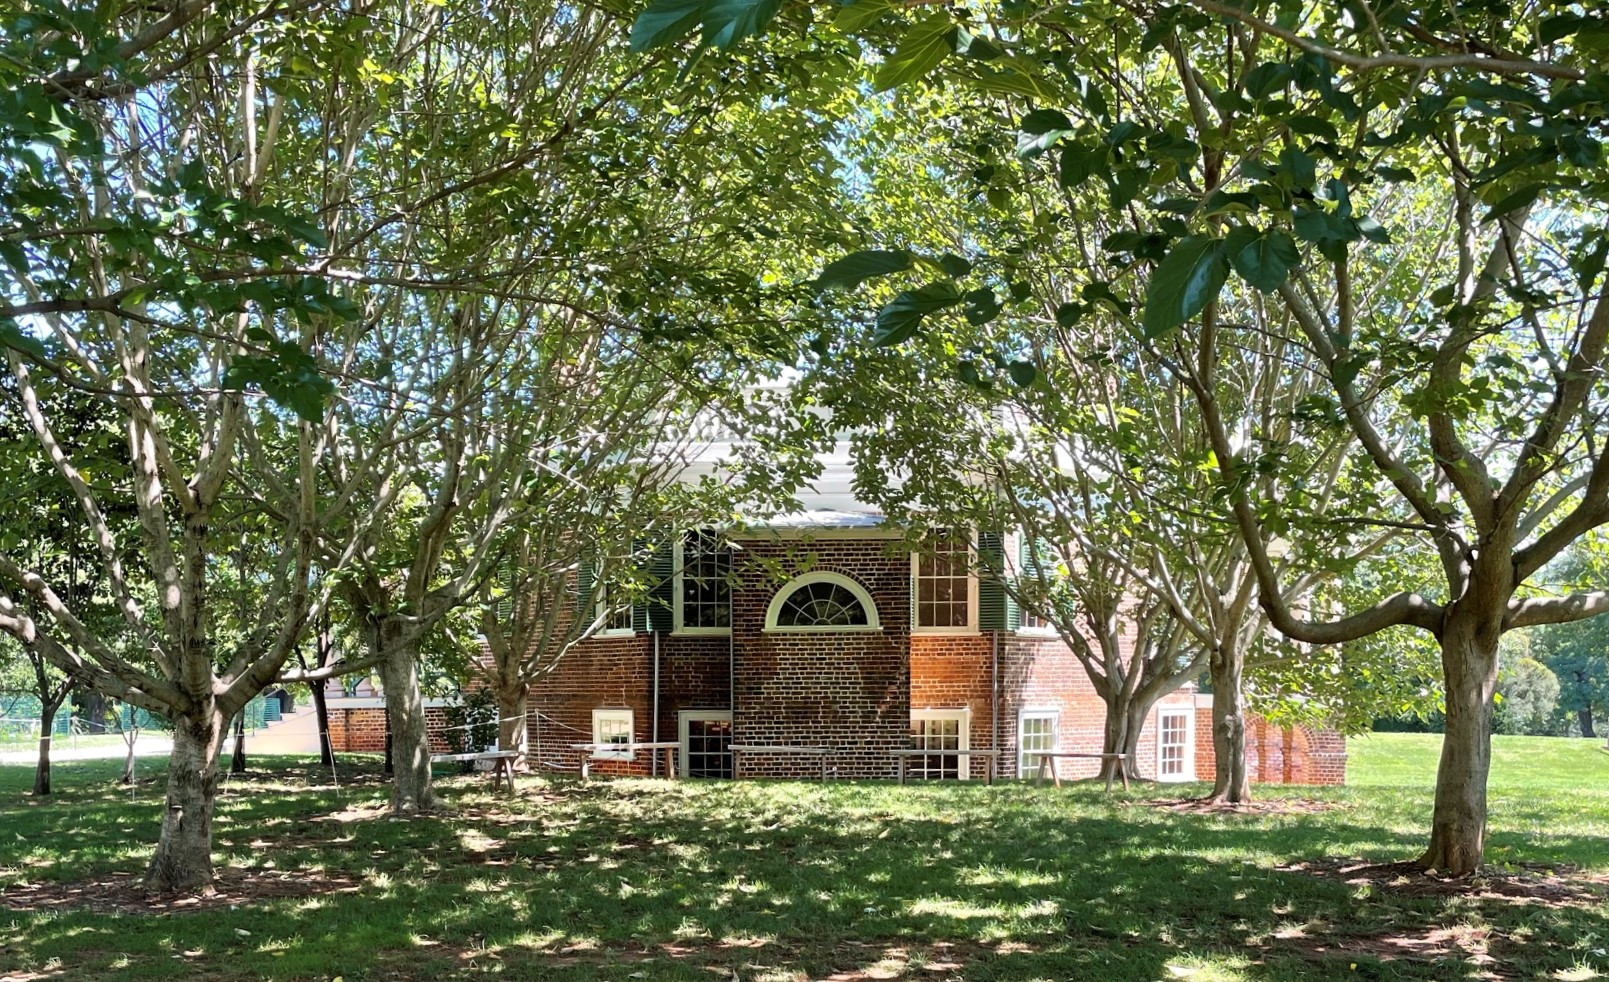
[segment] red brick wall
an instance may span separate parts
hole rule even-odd
[[[1345,783],[1346,763],[1345,741],[1337,731],[1309,727],[1279,728],[1256,716],[1248,716],[1246,720],[1248,771],[1252,783],[1303,785],[1341,785]],[[1215,750],[1212,739],[1212,718],[1209,697],[1203,696],[1196,710],[1196,764],[1198,780],[1212,781],[1215,765]]]
[[[762,540],[746,542],[738,555],[741,586],[735,593],[733,608],[734,675],[733,736],[734,744],[827,746],[838,748],[828,766],[836,777],[885,778],[896,774],[897,759],[887,751],[908,746],[910,702],[909,615],[909,559],[889,552],[886,539],[824,539],[807,545]],[[866,632],[767,633],[763,630],[767,607],[780,585],[777,570],[792,572],[807,566],[812,571],[830,571],[853,579],[873,597],[883,630]],[[745,754],[740,759],[738,777],[819,776],[820,760],[808,756]]]
[[[555,667],[532,683],[528,697],[530,755],[540,768],[543,762],[576,769],[588,752],[572,749],[573,744],[593,742],[593,709],[632,709],[635,741],[649,741],[651,730],[651,637],[645,633],[628,637],[594,637],[574,645]],[[649,754],[641,753],[632,761],[604,760],[593,762],[593,771],[602,774],[649,774]]]
[[[993,685],[994,633],[974,635],[911,635],[911,710],[969,708],[971,725],[967,743],[970,749],[992,749],[995,745]],[[970,766],[970,778],[986,778],[991,758],[973,757]],[[999,774],[1010,775],[1014,770],[1002,759]]]
[[[383,753],[385,749],[385,710],[381,707],[370,707],[343,709],[332,706],[329,711],[329,727],[332,748],[338,752],[362,752]],[[443,707],[426,707],[425,712],[430,751],[434,753],[449,753],[450,749],[442,731],[448,725]]]

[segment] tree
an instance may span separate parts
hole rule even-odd
[[[1448,716],[1425,866],[1462,875],[1478,867],[1484,844],[1490,724],[1499,639],[1506,630],[1591,617],[1609,609],[1609,590],[1537,596],[1533,578],[1569,544],[1609,520],[1609,450],[1592,436],[1601,419],[1609,312],[1599,282],[1605,249],[1595,227],[1606,193],[1598,131],[1605,120],[1603,80],[1589,71],[1604,49],[1595,21],[1566,4],[1490,10],[1477,20],[1433,4],[1396,8],[1387,17],[1316,3],[1293,8],[1198,1],[1140,13],[1122,5],[950,15],[867,8],[838,22],[881,48],[878,88],[908,85],[941,69],[944,81],[1030,98],[1037,107],[1018,116],[1025,151],[1057,150],[1054,181],[1077,187],[1100,175],[1112,212],[1132,217],[1132,234],[1102,246],[1133,258],[1129,276],[1106,287],[1143,310],[1133,326],[1139,342],[1172,353],[1172,376],[1191,389],[1210,440],[1224,501],[1249,554],[1264,612],[1282,634],[1304,643],[1339,644],[1403,625],[1432,634],[1441,650]],[[1327,410],[1300,437],[1341,429],[1349,454],[1375,468],[1384,486],[1343,501],[1261,497],[1245,478],[1285,441],[1235,442],[1240,421],[1223,402],[1221,357],[1272,325],[1306,352],[1290,371],[1328,384]],[[1293,611],[1266,546],[1273,536],[1347,511],[1360,520],[1396,522],[1438,556],[1442,581],[1432,595],[1402,591],[1333,619]],[[701,26],[705,41],[728,46],[800,11],[775,5],[705,5],[672,21],[666,0],[637,19],[640,46],[666,44]],[[1372,213],[1394,196],[1413,194],[1420,224],[1391,232]],[[922,314],[960,304],[961,291],[939,283],[926,294],[937,301],[904,322],[901,338],[918,329]],[[1251,306],[1271,312],[1263,323],[1245,324],[1234,313]]]
[[[1597,722],[1609,712],[1609,622],[1601,618],[1543,628],[1541,660],[1554,674],[1559,683],[1558,710],[1575,715],[1580,736],[1591,738],[1598,736]]]

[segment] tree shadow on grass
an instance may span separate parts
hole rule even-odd
[[[408,822],[322,820],[352,803],[327,791],[250,795],[230,804],[219,827],[221,862],[341,878],[359,884],[350,894],[273,899],[203,914],[112,918],[86,909],[13,913],[22,936],[0,940],[0,972],[52,964],[103,977],[466,978],[493,973],[512,978],[712,978],[781,978],[1155,979],[1175,977],[1451,979],[1555,972],[1576,966],[1582,939],[1606,936],[1603,905],[1529,910],[1491,900],[1401,895],[1275,866],[1294,858],[1333,855],[1397,858],[1416,852],[1420,839],[1402,830],[1353,820],[1353,812],[1268,817],[1183,815],[1130,807],[1091,790],[844,785],[611,782],[566,786],[507,805],[471,779],[449,783],[443,795],[462,811]],[[48,874],[66,878],[84,854],[104,861],[117,828],[133,825],[145,849],[154,831],[107,802],[80,802],[77,840],[54,847]],[[0,865],[10,866],[17,850],[0,840]]]

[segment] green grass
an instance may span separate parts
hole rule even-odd
[[[1286,863],[1338,855],[1379,861],[1409,858],[1422,846],[1435,737],[1389,735],[1354,744],[1356,786],[1342,790],[1259,789],[1267,798],[1323,798],[1337,807],[1317,814],[1203,815],[1159,811],[1146,802],[1201,790],[1137,785],[1130,796],[1093,787],[677,782],[524,783],[525,798],[511,805],[489,795],[483,777],[444,778],[443,795],[456,814],[403,822],[373,816],[385,793],[371,772],[344,775],[340,792],[307,762],[283,759],[229,788],[219,807],[216,856],[226,884],[241,871],[348,883],[349,891],[264,899],[189,914],[0,908],[0,977],[126,979],[552,979],[791,980],[816,978],[1198,980],[1509,978],[1589,978],[1609,965],[1609,909],[1600,901],[1558,907],[1471,896],[1423,896],[1278,869]],[[85,884],[139,872],[154,842],[161,786],[112,787],[119,761],[60,764],[55,801],[30,799],[28,767],[0,767],[0,890],[13,899],[25,884]],[[1576,741],[1502,742],[1493,792],[1492,860],[1609,868],[1609,758]],[[1421,939],[1444,930],[1487,936],[1491,962],[1397,957],[1383,938]]]
[[[1490,786],[1496,792],[1561,791],[1609,787],[1609,754],[1601,740],[1563,739],[1511,736],[1493,737],[1493,760]],[[1432,787],[1441,745],[1440,734],[1374,733],[1349,740],[1348,783],[1354,787]]]

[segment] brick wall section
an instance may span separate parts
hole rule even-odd
[[[680,715],[683,710],[731,711],[730,681],[730,639],[723,636],[674,636],[662,634],[660,638],[660,700],[659,741],[680,740]]]
[[[627,637],[594,637],[574,645],[554,669],[539,677],[529,689],[527,710],[533,715],[528,725],[529,751],[534,760],[576,769],[587,752],[572,749],[572,744],[593,742],[593,709],[632,709],[635,741],[647,742],[651,735],[651,636],[640,634]],[[633,761],[601,760],[591,763],[594,774],[639,775],[651,773],[650,755],[641,752]]]
[[[1252,783],[1324,786],[1344,785],[1346,770],[1345,740],[1336,730],[1307,727],[1279,728],[1256,716],[1248,716],[1246,721],[1248,770]],[[1202,696],[1196,710],[1196,769],[1199,780],[1212,781],[1215,765],[1215,750],[1212,740],[1212,720],[1209,696]]]
[[[383,753],[385,749],[385,709],[377,707],[342,709],[332,706],[329,711],[329,727],[332,748],[338,752],[360,752]],[[448,725],[443,707],[426,707],[425,714],[430,753],[449,753],[450,749],[442,731]]]
[[[910,706],[912,710],[934,709],[938,710],[969,709],[971,723],[967,746],[972,749],[992,749],[995,745],[993,685],[994,631],[973,635],[933,635],[915,634],[911,636],[911,675]],[[970,766],[970,778],[986,778],[991,758],[973,757]],[[1014,765],[1001,757],[998,774],[1014,774]]]
[[[799,550],[794,545],[764,540],[747,541],[738,556],[741,587],[734,593],[732,638],[737,652],[733,668],[733,740],[735,744],[829,746],[838,750],[829,765],[838,778],[887,778],[897,774],[897,759],[887,751],[909,746],[910,680],[909,635],[909,560],[889,552],[886,540],[823,539],[809,545],[812,571],[831,571],[853,579],[872,596],[883,630],[866,632],[767,633],[763,630],[767,608],[779,585],[772,570],[789,568]],[[747,754],[740,757],[738,777],[807,777],[819,774],[819,760],[808,756]]]

